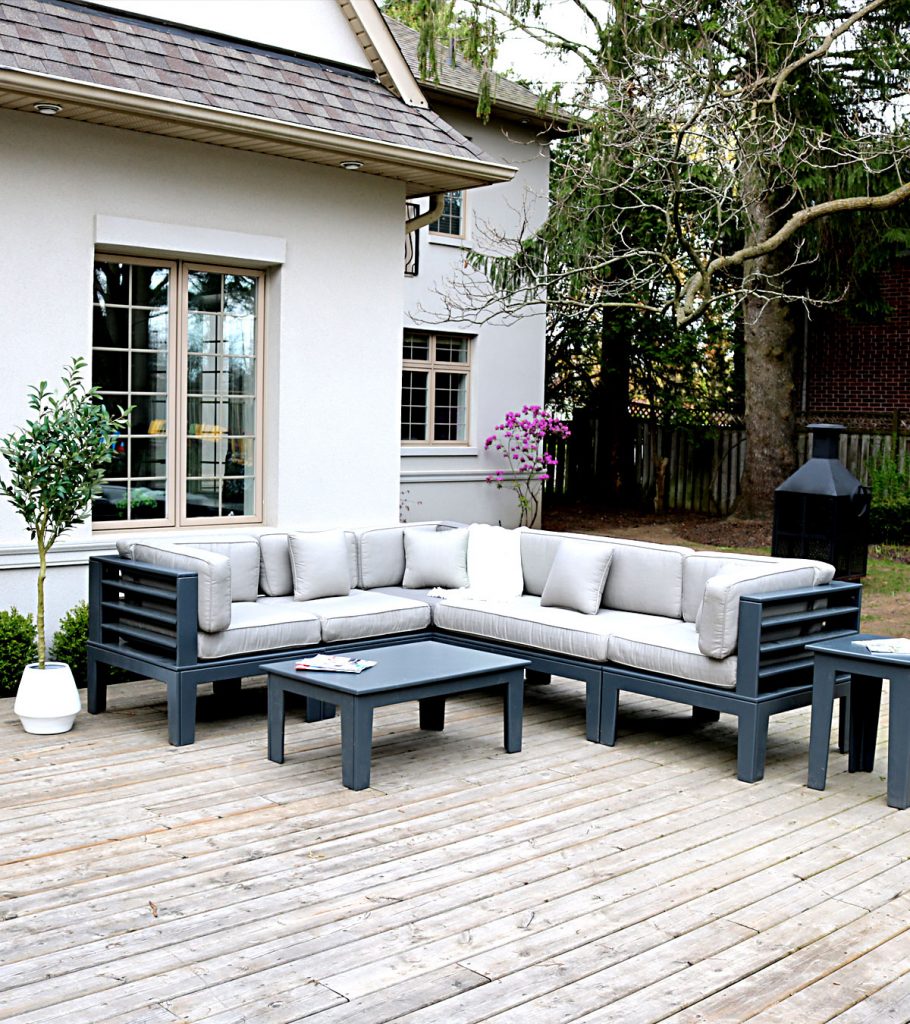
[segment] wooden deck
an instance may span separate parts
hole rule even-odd
[[[311,1021],[315,1024],[471,1024],[770,1022],[868,1024],[910,1021],[910,814],[886,807],[882,744],[875,774],[850,776],[836,753],[825,793],[806,790],[808,712],[795,712],[772,719],[766,780],[751,786],[736,782],[733,720],[697,727],[683,708],[624,695],[620,740],[613,750],[584,741],[582,686],[561,680],[527,691],[524,752],[504,754],[498,703],[486,695],[453,700],[444,734],[420,733],[413,704],[378,710],[371,789],[356,794],[341,787],[338,721],[308,725],[290,714],[285,765],[267,762],[263,687],[251,688],[233,714],[217,718],[203,696],[197,744],[180,750],[167,746],[162,685],[141,683],[112,688],[107,715],[81,717],[70,735],[42,738],[23,735],[8,700],[1,701],[0,1019],[25,1024],[225,1024]]]

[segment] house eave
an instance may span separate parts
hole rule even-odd
[[[38,73],[0,67],[0,107],[32,113],[35,103],[54,102],[63,108],[55,117],[288,158],[337,168],[342,161],[355,160],[363,164],[361,172],[404,182],[407,197],[419,197],[438,192],[505,182],[513,177],[517,169],[508,165],[480,161],[234,111]]]

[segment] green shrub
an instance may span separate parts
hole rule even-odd
[[[8,611],[0,609],[0,695],[5,696],[12,695],[16,690],[25,666],[37,659],[37,631],[32,615],[24,615],[13,608]]]
[[[905,494],[888,498],[874,499],[870,510],[870,542],[904,545],[910,545],[910,495]]]
[[[868,482],[872,495],[873,504],[880,504],[910,497],[910,467],[906,459],[901,458],[899,452],[899,437],[892,434],[890,447],[882,447],[870,457],[866,469]]]
[[[88,605],[85,601],[81,601],[63,616],[51,643],[49,655],[51,660],[66,663],[70,668],[78,687],[85,687],[87,680],[87,650],[89,615]]]

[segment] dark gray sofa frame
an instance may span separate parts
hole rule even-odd
[[[586,682],[586,734],[589,741],[615,744],[619,692],[628,691],[689,705],[701,720],[715,720],[722,711],[738,717],[738,778],[750,783],[762,779],[770,715],[811,704],[813,659],[805,644],[859,631],[862,586],[837,581],[823,586],[744,597],[740,601],[736,686],[732,690],[607,663],[602,664],[435,629],[299,649],[266,650],[247,655],[201,661],[197,657],[197,578],[194,572],[166,569],[114,556],[94,556],[89,565],[88,712],[95,714],[105,711],[109,667],[117,667],[167,684],[169,742],[178,746],[194,743],[197,686],[260,674],[261,663],[328,650],[353,650],[374,643],[404,643],[426,638],[530,659],[529,681],[544,682],[553,674]],[[838,679],[836,693],[841,699],[841,748],[844,743],[849,677]],[[314,721],[334,711],[318,702],[307,702],[307,719]]]

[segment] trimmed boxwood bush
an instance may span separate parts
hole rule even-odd
[[[32,614],[25,615],[13,608],[8,611],[0,609],[0,696],[9,696],[15,693],[25,666],[37,660],[37,635],[36,626]]]
[[[870,510],[870,542],[903,545],[910,545],[910,496],[901,495],[874,500]]]
[[[50,660],[66,663],[70,668],[78,687],[85,687],[87,682],[87,648],[89,615],[88,604],[83,600],[67,612],[60,621],[59,627],[53,638],[49,653]]]

